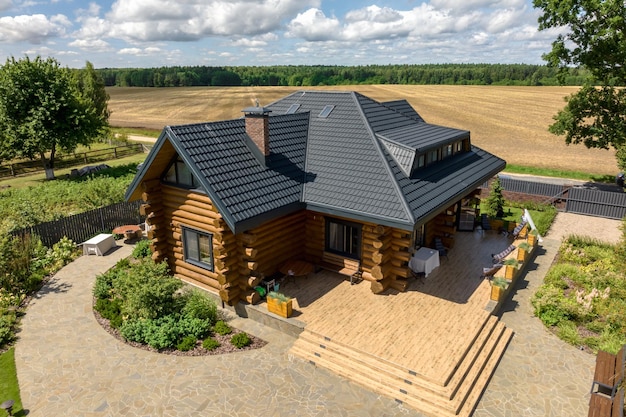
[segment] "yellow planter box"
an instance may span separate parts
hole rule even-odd
[[[506,291],[505,289],[499,286],[493,285],[491,287],[491,300],[496,301],[501,301],[503,298]]]
[[[505,278],[509,280],[512,280],[517,270],[518,269],[510,265],[505,265]]]
[[[276,314],[282,317],[287,318],[292,315],[292,300],[290,299],[287,301],[282,301],[276,298],[271,297],[267,297],[267,307],[269,312]]]
[[[517,256],[517,260],[521,263],[525,262],[526,258],[528,252],[526,250],[519,248],[518,249]]]

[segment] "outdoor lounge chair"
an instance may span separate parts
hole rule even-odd
[[[497,263],[490,267],[485,267],[483,268],[481,278],[490,278],[494,276],[496,272],[500,270],[502,268],[503,264],[499,263]]]
[[[506,256],[510,254],[516,247],[513,243],[506,248],[506,249],[501,252],[496,254],[492,254],[493,262],[494,264],[502,262]]]
[[[441,257],[443,256],[447,258],[447,250],[443,244],[442,240],[438,237],[435,237],[434,239],[435,249],[439,252],[439,256]]]
[[[514,239],[517,239],[523,230],[527,223],[527,221],[526,220],[522,220],[522,222],[517,225],[511,233]]]

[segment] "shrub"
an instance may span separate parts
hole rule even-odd
[[[132,252],[131,256],[136,259],[140,259],[149,257],[151,256],[150,241],[151,240],[147,240],[143,239],[145,240],[140,240],[135,246]]]
[[[184,305],[182,309],[182,314],[187,317],[192,318],[196,318],[209,321],[210,325],[212,325],[217,322],[218,315],[217,306],[214,300],[209,297],[198,290],[193,289],[184,294]]]
[[[188,317],[183,316],[179,318],[178,323],[179,333],[183,335],[189,335],[199,339],[203,338],[210,333],[211,325],[209,321],[200,318]]]
[[[52,248],[47,251],[46,255],[49,265],[51,265],[52,270],[55,271],[66,265],[75,259],[80,255],[80,251],[75,243],[70,239],[64,236],[62,239],[52,246]]]
[[[251,344],[252,342],[248,335],[244,332],[243,332],[235,334],[231,337],[230,341],[232,345],[240,349],[247,346]]]
[[[196,346],[196,343],[197,339],[192,336],[185,336],[176,346],[177,350],[182,351],[188,351],[192,349]]]
[[[14,339],[13,327],[14,327],[16,319],[14,314],[5,314],[0,316],[0,347],[13,341]]]
[[[232,333],[232,330],[229,325],[222,320],[215,322],[215,324],[213,330],[216,333],[223,336]]]
[[[121,311],[121,303],[119,299],[110,300],[108,299],[97,299],[94,309],[99,312],[102,317],[111,320],[115,319],[120,317]]]
[[[210,351],[215,349],[219,347],[220,345],[219,341],[216,340],[212,338],[208,338],[204,340],[202,344],[203,348]]]
[[[119,276],[115,284],[115,289],[118,296],[122,298],[122,313],[129,318],[144,318],[153,319],[166,316],[174,312],[177,307],[177,291],[183,286],[182,282],[169,275],[169,271],[166,263],[155,263],[148,257],[132,267],[127,274]]]

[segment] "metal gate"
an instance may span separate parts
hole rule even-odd
[[[565,211],[568,212],[595,216],[616,219],[623,219],[626,215],[626,193],[604,191],[575,187],[569,190]]]

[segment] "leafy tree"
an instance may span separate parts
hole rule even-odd
[[[626,15],[626,5],[623,0],[533,0],[534,7],[543,9],[543,14],[539,19],[539,29],[562,28],[567,30],[552,43],[552,51],[543,56],[550,66],[560,68],[559,79],[563,83],[571,66],[583,66],[590,74],[580,90],[567,98],[567,104],[555,117],[555,123],[550,126],[550,131],[558,135],[565,135],[566,144],[577,144],[582,143],[589,148],[618,148],[625,143],[626,129],[626,90],[615,87],[626,85]]]
[[[98,87],[92,82],[95,75],[92,66],[85,76],[75,77],[69,69],[60,67],[59,63],[53,58],[43,60],[40,56],[31,61],[28,57],[18,60],[12,57],[0,69],[0,156],[4,158],[21,157],[31,159],[39,158],[44,166],[48,180],[54,177],[54,164],[57,151],[72,152],[79,144],[88,145],[108,126],[108,112],[102,102],[96,103]]]

